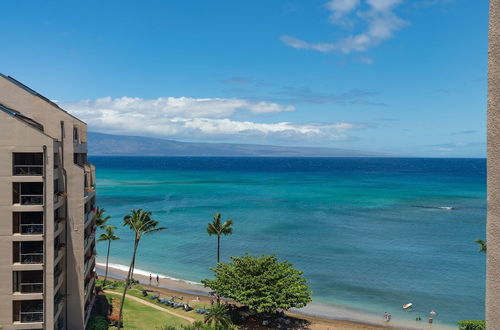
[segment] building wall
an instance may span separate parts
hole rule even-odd
[[[487,233],[487,274],[486,311],[487,329],[494,330],[500,329],[500,311],[498,310],[500,305],[500,0],[490,0],[489,50],[488,103],[488,210]]]
[[[53,241],[54,237],[53,206],[53,171],[46,171],[45,182],[46,199],[45,206],[13,206],[12,182],[43,182],[43,177],[14,177],[12,167],[13,163],[12,152],[42,152],[45,145],[47,157],[45,161],[48,169],[53,169],[54,148],[54,142],[52,138],[22,122],[0,111],[0,301],[5,302],[5,308],[0,308],[0,324],[6,329],[18,329],[22,327],[13,327],[13,299],[23,299],[23,297],[13,297],[13,270],[46,269],[46,279],[44,287],[45,302],[44,307],[47,315],[54,315],[53,304],[54,289],[52,280],[54,264],[54,250],[52,244],[45,244],[44,266],[22,265],[14,267],[13,262],[13,242],[33,239],[33,236],[13,236],[13,211],[45,211],[44,226],[46,241]],[[47,329],[53,329],[53,319],[49,317],[46,322]],[[33,294],[33,298],[41,298],[42,294]]]

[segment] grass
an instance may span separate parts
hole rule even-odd
[[[150,330],[158,329],[165,325],[171,325],[179,328],[182,325],[189,325],[188,321],[158,310],[135,301],[126,299],[123,312],[124,318],[124,328],[128,330],[139,329],[152,329]],[[118,296],[111,294],[106,294],[107,299],[120,299]],[[108,329],[116,329],[116,327],[111,327]]]
[[[139,285],[133,285],[132,288],[127,290],[127,295],[131,295],[154,304],[166,309],[174,311],[179,314],[188,316],[198,321],[204,321],[204,316],[195,312],[194,310],[187,312],[181,308],[177,308],[177,309],[167,305],[159,303],[157,300],[150,299],[151,295],[153,295],[156,293],[149,293],[148,297],[144,297],[142,294],[143,287]],[[118,292],[123,292],[123,281],[109,281],[117,284],[117,286],[111,290]],[[190,302],[189,305],[195,309],[198,308],[210,308],[207,304],[202,303]],[[169,299],[169,297],[166,298]]]

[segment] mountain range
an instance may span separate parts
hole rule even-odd
[[[88,132],[88,141],[89,155],[108,156],[190,156],[233,157],[386,157],[391,155],[380,153],[336,148],[279,146],[250,144],[220,143],[206,143],[184,142],[173,140],[136,136],[129,136],[113,135],[94,132]]]

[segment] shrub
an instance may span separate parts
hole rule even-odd
[[[463,320],[465,321],[460,321],[458,322],[458,326],[460,330],[485,330],[486,328],[486,324],[484,320]]]
[[[106,318],[101,316],[94,316],[89,319],[89,320],[86,327],[86,330],[107,330],[108,328],[108,323]]]

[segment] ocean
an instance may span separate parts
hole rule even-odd
[[[385,310],[393,315],[393,319],[414,320],[418,316],[426,319],[430,310],[437,311],[436,323],[451,326],[464,319],[484,319],[485,259],[474,239],[485,238],[486,199],[486,159],[354,158],[239,158],[185,157],[89,157],[96,166],[97,186],[97,205],[104,208],[112,217],[109,223],[118,227],[117,234],[121,239],[112,243],[110,262],[125,265],[130,262],[133,234],[121,226],[123,217],[132,209],[141,208],[152,212],[155,219],[169,230],[144,237],[140,243],[136,269],[193,282],[212,276],[210,269],[216,262],[216,237],[206,234],[206,226],[216,212],[221,212],[224,219],[234,219],[234,234],[221,238],[221,259],[228,262],[231,256],[273,254],[302,270],[313,291],[313,304],[318,314],[329,316],[329,311],[353,311],[345,318],[357,318],[351,315],[370,315],[381,318]],[[98,243],[98,262],[105,262],[106,243]],[[412,302],[415,310],[410,313],[403,311],[401,305]]]

